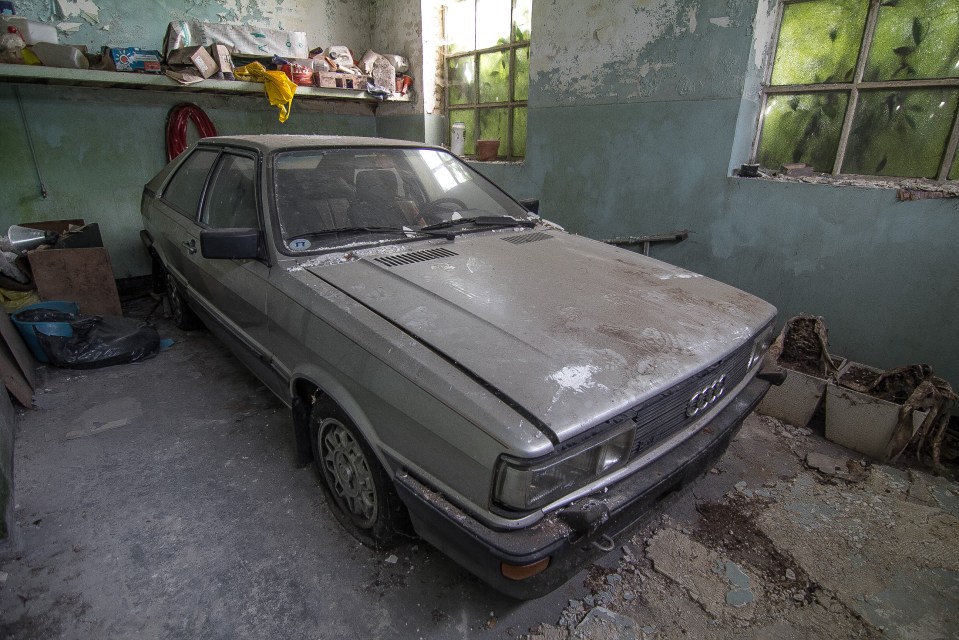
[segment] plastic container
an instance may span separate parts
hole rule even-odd
[[[0,16],[0,26],[2,26],[2,32],[6,32],[6,27],[9,25],[16,27],[27,45],[32,45],[41,42],[46,42],[55,44],[59,42],[56,26],[52,24],[35,21],[13,16]]]
[[[80,69],[89,69],[89,61],[78,48],[68,45],[62,45],[45,42],[39,42],[30,49],[40,60],[44,66],[61,68]]]
[[[451,150],[453,154],[460,156],[464,155],[465,149],[465,131],[466,125],[462,122],[456,122],[452,125],[451,142]]]
[[[32,322],[19,319],[29,311],[39,309],[57,311],[75,315],[79,313],[79,308],[77,303],[69,301],[45,301],[24,307],[11,315],[11,319],[36,359],[42,363],[49,363],[47,356],[37,336],[38,332],[43,334],[69,337],[73,335],[72,325],[68,322]]]

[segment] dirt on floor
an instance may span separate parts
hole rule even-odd
[[[959,484],[920,471],[870,463],[852,456],[807,429],[797,429],[766,416],[752,416],[718,467],[694,488],[691,496],[682,496],[653,523],[622,546],[614,564],[593,568],[586,581],[590,596],[570,601],[557,622],[531,629],[530,640],[677,638],[959,638]],[[726,485],[726,492],[716,495],[716,487]]]

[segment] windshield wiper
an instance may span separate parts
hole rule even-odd
[[[448,233],[430,233],[429,230],[387,226],[347,226],[313,231],[296,235],[285,239],[286,243],[302,238],[330,235],[365,233],[389,233],[406,235],[436,237],[441,237],[452,240],[454,236]]]
[[[472,224],[484,226],[521,226],[531,228],[535,226],[535,221],[531,220],[518,220],[509,216],[478,216],[476,217],[466,217],[449,220],[421,227],[419,231],[427,231],[446,228],[466,224]]]

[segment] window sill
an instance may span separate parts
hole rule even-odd
[[[809,176],[788,176],[778,173],[761,173],[757,177],[746,177],[735,174],[728,177],[738,182],[760,181],[793,184],[812,184],[842,187],[846,186],[871,189],[889,189],[896,190],[899,201],[959,197],[959,181],[940,182],[927,179],[887,179],[869,176],[834,176],[826,174],[817,174]]]
[[[0,64],[0,82],[86,87],[111,88],[228,95],[263,94],[263,84],[243,81],[207,80],[191,85],[182,85],[162,74],[158,75],[96,70],[65,69],[32,65]],[[374,103],[381,102],[366,92],[357,90],[298,86],[296,92],[296,99],[306,98]],[[409,95],[386,99],[390,102],[411,102]]]

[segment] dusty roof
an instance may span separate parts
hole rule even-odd
[[[433,147],[427,144],[402,140],[384,138],[353,136],[312,135],[291,135],[266,134],[262,135],[219,136],[202,139],[200,144],[214,143],[257,148],[264,152],[286,149],[328,147],[405,147],[414,148]]]

